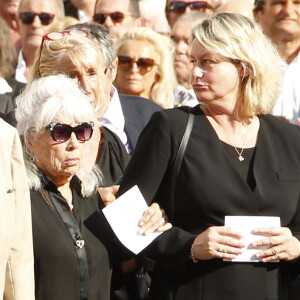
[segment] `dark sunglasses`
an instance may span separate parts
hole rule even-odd
[[[110,14],[105,14],[99,13],[94,15],[93,17],[93,21],[100,24],[104,24],[108,16],[109,16],[114,23],[121,23],[123,20],[125,16],[122,12],[114,12]]]
[[[194,10],[199,11],[207,9],[211,9],[210,5],[205,1],[196,1],[188,3],[180,1],[173,1],[175,2],[171,2],[169,7],[169,11],[171,11],[175,13],[182,14],[184,13],[187,7],[190,7],[191,10]]]
[[[46,26],[52,23],[53,20],[55,15],[47,13],[42,13],[38,14],[30,12],[24,12],[19,14],[19,18],[23,24],[27,24],[28,25],[33,23],[35,17],[38,16],[42,25]]]
[[[126,71],[127,71],[131,68],[134,63],[136,63],[139,70],[140,74],[144,75],[145,73],[150,72],[154,65],[155,65],[155,61],[153,59],[147,58],[140,58],[137,60],[133,60],[135,59],[125,56],[118,56],[119,61],[118,66],[121,70]]]
[[[74,132],[78,141],[85,141],[89,140],[92,136],[94,126],[94,122],[90,121],[92,122],[85,122],[81,124],[74,127],[71,126],[66,124],[58,123],[53,123],[49,124],[46,128],[46,130],[50,130],[51,134],[53,140],[59,142],[64,142],[70,139],[72,132]]]

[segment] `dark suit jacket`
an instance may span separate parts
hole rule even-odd
[[[134,151],[139,136],[141,132],[147,124],[151,117],[154,112],[162,110],[160,106],[149,100],[144,98],[130,95],[124,95],[120,94],[119,96],[123,112],[125,119],[125,132],[127,135],[130,146]]]
[[[200,108],[196,107],[191,110],[195,115],[195,122],[177,181],[175,193],[175,215],[173,225],[177,226],[161,236],[148,250],[148,255],[156,256],[161,260],[158,264],[158,272],[153,279],[154,299],[213,300],[240,300],[287,299],[286,282],[292,274],[290,268],[294,265],[285,262],[275,263],[233,263],[215,259],[194,263],[188,258],[193,236],[202,232],[211,226],[223,226],[225,215],[280,216],[282,226],[288,226],[295,236],[300,239],[300,128],[270,115],[261,116],[259,138],[255,153],[253,169],[256,186],[253,192],[233,164],[231,158]],[[171,165],[183,134],[188,115],[185,107],[155,113],[143,132],[127,168],[120,187],[120,194],[136,183],[148,202],[156,201],[168,211],[170,192]]]
[[[9,84],[12,89],[12,92],[6,94],[9,95],[13,100],[14,106],[16,105],[15,100],[18,95],[23,91],[26,85],[27,84],[18,81],[12,77],[6,80],[8,84]]]
[[[79,19],[78,10],[72,3],[71,1],[64,1],[64,5],[65,15],[68,16],[75,17],[73,18]]]
[[[4,114],[6,114],[11,111],[13,110],[14,104],[13,106],[13,101],[8,95],[4,94],[0,94],[0,112]]]

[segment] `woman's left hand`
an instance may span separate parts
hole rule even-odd
[[[167,216],[157,203],[152,203],[145,212],[140,220],[139,224],[140,228],[138,232],[141,235],[147,235],[155,231],[163,232],[171,228],[172,224],[168,222]]]
[[[258,228],[254,230],[254,233],[257,234],[269,235],[268,237],[252,243],[253,248],[254,247],[266,245],[271,247],[256,254],[256,257],[263,262],[270,262],[274,261],[283,260],[289,261],[298,258],[300,255],[300,242],[297,238],[293,236],[289,228],[285,227],[281,227],[277,228]]]
[[[113,185],[113,186],[102,188],[98,188],[98,192],[105,206],[107,206],[116,200],[116,196],[119,189],[119,185]]]

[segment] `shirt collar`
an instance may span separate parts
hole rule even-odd
[[[20,82],[25,83],[27,83],[27,80],[24,74],[26,70],[26,63],[23,56],[22,52],[22,48],[19,52],[18,56],[18,60],[15,75],[15,79]]]
[[[12,92],[12,89],[4,78],[0,78],[0,94],[3,94]]]

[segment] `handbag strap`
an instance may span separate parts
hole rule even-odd
[[[175,158],[174,162],[171,176],[170,193],[169,211],[168,216],[171,222],[173,220],[174,214],[174,204],[175,190],[177,177],[179,173],[186,147],[190,137],[194,122],[194,114],[190,113],[189,113],[187,122],[185,130],[177,152]]]

